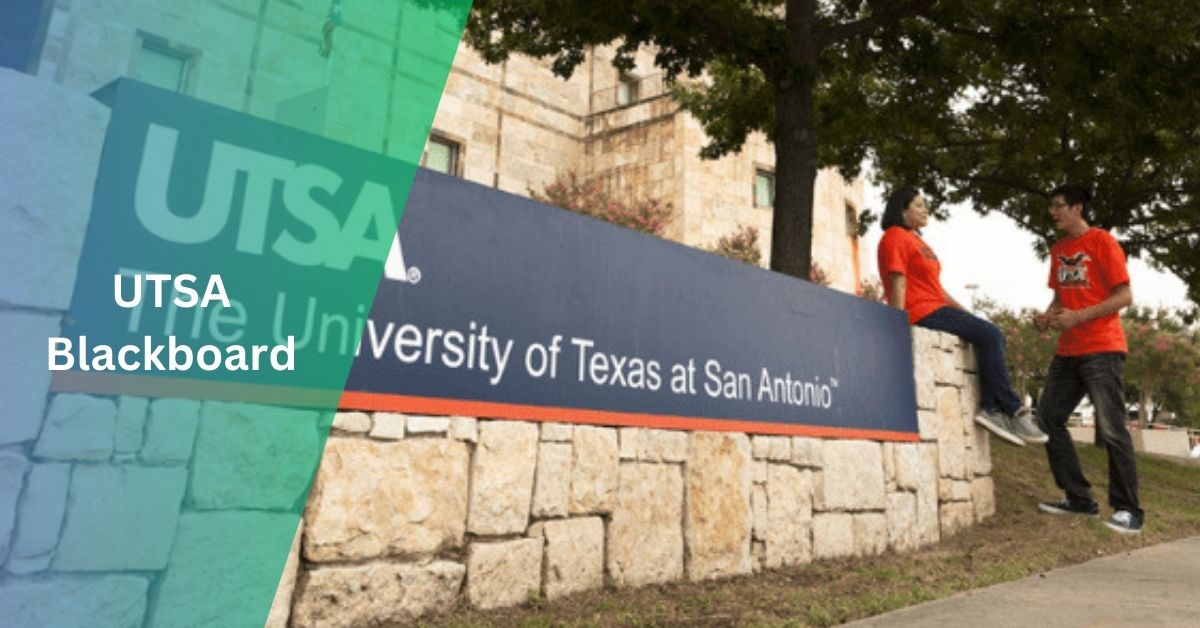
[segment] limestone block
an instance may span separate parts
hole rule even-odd
[[[772,464],[769,469],[767,486],[768,518],[765,548],[765,566],[769,568],[807,563],[812,560],[811,525],[813,516],[811,495],[812,485],[812,471],[800,470],[790,465]]]
[[[914,356],[914,380],[917,406],[921,410],[934,410],[937,406],[937,390],[933,365],[931,359],[927,357],[923,358]]]
[[[180,467],[151,467],[96,465],[76,465],[73,471],[68,497],[64,528],[50,568],[56,571],[78,571],[157,570],[165,567],[176,529],[188,472]]]
[[[478,442],[478,422],[476,418],[456,416],[451,418],[449,433],[450,438],[461,441],[468,442]]]
[[[939,416],[936,411],[923,409],[918,411],[918,428],[920,440],[926,442],[936,442],[938,437],[940,428],[939,421]]]
[[[975,376],[970,376],[965,378],[965,382],[960,392],[961,396],[960,399],[963,418],[964,433],[967,438],[968,442],[972,442],[972,438],[976,429],[976,425],[973,419],[979,410],[979,379]]]
[[[520,534],[525,532],[530,512],[538,446],[538,425],[533,423],[512,421],[486,421],[480,427],[480,435],[471,470],[471,495],[467,525],[468,532],[486,535]]]
[[[332,431],[350,434],[366,434],[372,430],[372,421],[370,416],[364,412],[337,412],[334,416],[332,427]],[[401,439],[403,435],[401,432]]]
[[[887,551],[889,540],[888,518],[885,513],[860,513],[853,516],[855,554],[859,556],[874,556],[879,555]]]
[[[940,384],[944,384],[957,387],[961,387],[963,383],[962,371],[960,369],[961,359],[957,354],[957,350],[951,351],[944,350],[935,352],[933,361],[934,365],[935,381]]]
[[[536,517],[559,517],[567,515],[570,490],[572,455],[572,443],[543,441],[539,447],[532,505],[532,514]]]
[[[894,444],[890,442],[881,443],[882,453],[882,460],[884,472],[884,477],[885,483],[894,484],[896,480],[896,472],[894,454]]]
[[[406,429],[405,433],[408,435],[421,434],[445,434],[449,431],[450,425],[450,417],[442,416],[410,415],[406,417]],[[536,426],[532,426],[535,432],[536,432]]]
[[[882,510],[886,507],[884,470],[882,459],[882,449],[879,443],[869,441],[836,440],[825,442],[823,477],[823,495],[825,508],[829,510]]]
[[[318,413],[263,405],[216,402],[203,402],[201,412],[201,423],[196,443],[190,485],[191,502],[199,509],[229,509],[233,508],[292,509],[308,487],[319,458]]]
[[[940,534],[943,539],[953,535],[962,530],[972,525],[975,519],[974,510],[971,502],[948,502],[940,505]]]
[[[971,464],[971,469],[974,475],[978,476],[991,474],[992,468],[992,463],[990,447],[991,438],[990,433],[986,430],[981,428],[974,430],[973,440],[974,444],[972,449]]]
[[[749,438],[739,433],[693,432],[691,436],[691,456],[685,468],[686,488],[684,531],[686,542],[688,577],[692,580],[700,580],[750,572],[751,506],[751,451]]]
[[[753,482],[756,484],[766,484],[768,477],[768,471],[769,463],[765,460],[754,460],[752,464],[752,472]]]
[[[895,465],[895,473],[896,483],[899,490],[916,491],[919,485],[920,454],[916,443],[896,443],[893,450]]]
[[[466,571],[462,564],[445,561],[437,561],[424,565],[385,563],[371,563],[364,565],[315,568],[309,571],[302,582],[291,619],[293,627],[350,628],[371,625],[406,624],[429,612],[449,608],[458,596]]]
[[[651,429],[643,431],[640,441],[639,459],[648,462],[685,462],[688,457],[688,432],[684,431]]]
[[[939,478],[939,500],[943,502],[954,501],[969,501],[971,498],[971,482],[963,480],[956,480],[945,478]]]
[[[643,463],[622,463],[620,467],[620,488],[608,531],[607,567],[614,584],[621,586],[633,586],[677,580],[683,578],[683,537],[682,522],[684,493],[682,471],[678,465]]]
[[[942,476],[962,479],[966,478],[967,463],[963,421],[959,399],[959,390],[952,388],[940,388],[939,393],[938,411],[939,415],[938,448],[939,454],[939,470]]]
[[[467,569],[466,596],[471,605],[483,609],[489,609],[516,605],[527,601],[531,595],[540,592],[543,540],[534,538],[523,538],[518,540],[485,543],[481,542],[472,543],[468,549],[466,564]]]
[[[759,541],[766,541],[769,523],[768,512],[768,495],[765,483],[761,485],[754,484],[751,495],[752,527],[752,538]]]
[[[145,430],[145,440],[141,452],[142,461],[149,464],[184,464],[190,459],[199,420],[200,402],[191,400],[177,399],[156,399],[149,404],[149,415]]]
[[[921,545],[936,543],[940,539],[939,494],[938,445],[930,443],[921,443],[918,447],[920,460],[918,489],[917,494],[917,518],[918,540]]]
[[[144,437],[144,431],[149,405],[149,399],[140,397],[120,396],[117,402],[117,415],[114,440],[114,452],[119,453],[134,453],[141,449]]]
[[[853,556],[855,552],[855,542],[854,515],[847,513],[818,513],[813,515],[813,558],[818,560]]]
[[[113,452],[116,417],[116,403],[110,399],[77,394],[60,394],[53,397],[47,415],[45,425],[34,449],[34,456],[44,459],[101,461],[110,458]]]
[[[905,552],[915,549],[918,545],[917,497],[915,493],[902,492],[888,493],[888,504],[886,512],[888,545],[896,552]]]
[[[574,430],[574,425],[569,423],[547,422],[542,422],[540,428],[540,438],[542,441],[565,442],[572,442]],[[625,428],[629,430],[634,428]]]
[[[406,431],[406,416],[398,413],[377,412],[369,421],[369,435],[372,439],[393,441],[405,439]]]
[[[813,485],[812,496],[814,512],[823,512],[829,510],[825,504],[824,491],[824,470],[816,470],[812,472],[812,481]]]
[[[66,310],[70,303],[91,203],[92,194],[109,115],[107,108],[84,92],[72,90],[52,82],[4,68],[0,70],[0,92],[21,97],[6,99],[0,122],[0,137],[4,137],[6,146],[27,148],[0,152],[0,268],[21,270],[7,273],[0,285],[0,302],[45,309]],[[24,364],[46,364],[47,335],[34,337],[41,350],[41,359]],[[36,369],[48,376],[47,369]],[[5,379],[6,386],[14,382]]]
[[[47,338],[60,335],[59,317],[19,312],[0,312],[0,381],[4,381],[5,399],[5,418],[0,423],[0,445],[23,442],[37,438],[42,425],[52,373],[44,366],[47,362]]]
[[[334,437],[329,439],[305,511],[304,550],[306,559],[316,562],[373,558],[379,556],[427,554],[462,546],[467,512],[468,472],[469,458],[466,446],[460,442],[436,439],[418,439],[389,443],[360,439]]]
[[[12,451],[0,451],[0,558],[7,556],[12,537],[12,533],[17,519],[17,509],[18,501],[22,493],[26,475],[29,471],[29,461],[20,453]]]
[[[963,371],[970,374],[974,374],[978,373],[978,369],[977,354],[973,345],[965,342],[961,354],[961,367]]]
[[[620,478],[620,461],[616,429],[581,425],[575,427],[574,435],[570,501],[568,510],[572,514],[606,513],[611,511],[616,499],[616,491]]]
[[[43,571],[48,568],[57,543],[65,512],[70,475],[70,465],[62,463],[35,464],[29,470],[26,487],[21,497],[11,552],[8,559],[7,571],[16,574],[28,574]],[[4,556],[8,537],[4,525],[6,518],[4,505],[0,503],[0,556]],[[11,490],[8,480],[0,479],[0,501],[10,497],[15,500],[19,490]],[[4,462],[0,458],[0,476],[7,475]]]
[[[975,521],[980,522],[995,514],[995,508],[994,483],[992,478],[988,477],[977,477],[971,483],[971,499],[974,511]]]
[[[790,460],[791,456],[791,438],[782,436],[755,435],[752,439],[754,459],[765,459],[774,462],[786,462]]]
[[[291,610],[295,588],[299,574],[300,560],[300,545],[304,523],[302,519],[298,524],[289,551],[264,628],[287,628],[291,614]]]
[[[644,430],[641,428],[628,427],[618,428],[619,452],[619,456],[620,460],[637,460],[641,447],[641,440]]]
[[[171,551],[169,564],[157,589],[154,624],[160,626],[209,625],[244,626],[264,622],[263,605],[277,589],[288,551],[296,534],[298,519],[295,513],[274,513],[259,511],[190,511],[180,515],[177,538]]]
[[[143,577],[120,575],[102,575],[92,577],[58,576],[40,580],[14,580],[0,585],[0,613],[5,625],[20,628],[71,626],[105,626],[138,627],[144,624],[149,580]]]
[[[793,437],[791,446],[792,450],[792,464],[812,468],[821,468],[823,465],[823,450],[824,441],[820,439],[803,437]]]
[[[544,567],[543,586],[547,599],[554,599],[578,592],[604,587],[604,523],[599,517],[581,518],[551,521],[540,524],[544,541]]]

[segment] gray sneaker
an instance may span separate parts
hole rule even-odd
[[[1009,429],[1027,443],[1043,444],[1049,441],[1049,437],[1034,422],[1032,416],[1032,411],[1027,408],[1022,408],[1012,417],[1008,420]]]
[[[1024,446],[1025,442],[1022,438],[1013,432],[1011,425],[1012,419],[1000,412],[987,410],[981,410],[975,417],[975,422],[1000,438],[1012,444],[1019,446]]]

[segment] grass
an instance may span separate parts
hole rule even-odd
[[[1148,514],[1142,536],[1131,538],[1112,533],[1097,521],[1040,515],[1034,505],[1042,499],[1058,497],[1041,447],[1013,448],[993,440],[992,448],[997,508],[997,516],[937,545],[913,553],[828,562],[705,583],[676,583],[631,590],[594,591],[551,602],[539,599],[524,607],[486,612],[460,607],[422,622],[429,626],[464,627],[489,626],[727,626],[830,626],[978,588],[1133,549],[1200,534],[1200,466],[1149,456],[1138,456],[1142,506]],[[1098,501],[1104,502],[1107,494],[1105,452],[1089,445],[1078,447],[1085,475],[1093,482]]]

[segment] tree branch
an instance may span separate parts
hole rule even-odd
[[[905,18],[927,15],[934,4],[932,0],[922,0],[906,2],[891,0],[880,0],[871,14],[857,20],[832,25],[818,30],[815,37],[818,49],[823,49],[829,45],[871,34],[880,27],[889,25]]]

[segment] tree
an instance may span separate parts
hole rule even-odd
[[[1027,394],[1037,397],[1044,383],[1045,372],[1055,352],[1058,332],[1050,330],[1038,330],[1033,323],[1035,312],[1028,308],[1015,311],[982,297],[975,306],[1002,331],[1006,340],[1006,363],[1014,389],[1022,396]]]
[[[970,202],[978,212],[1000,211],[1040,238],[1039,253],[1044,254],[1056,236],[1047,208],[1051,188],[1066,181],[1081,182],[1095,191],[1094,223],[1114,230],[1130,255],[1144,254],[1152,264],[1174,272],[1187,283],[1193,303],[1200,298],[1200,152],[1200,39],[1200,15],[1191,4],[1156,0],[1134,3],[1116,0],[1030,2],[1005,0],[985,3],[937,3],[927,19],[899,23],[901,46],[853,49],[872,100],[870,128],[881,130],[871,140],[874,162],[887,182],[921,187],[934,201]],[[929,81],[932,69],[945,76]],[[958,106],[940,107],[949,98]]]
[[[1169,409],[1188,418],[1200,419],[1194,416],[1197,393],[1200,388],[1200,344],[1196,343],[1197,335],[1185,326],[1168,311],[1131,310],[1122,320],[1130,349],[1125,368],[1125,376],[1131,399],[1138,403],[1139,421],[1143,426],[1158,419],[1159,410]]]
[[[643,46],[653,46],[656,63],[671,81],[681,76],[698,77],[707,71],[706,81],[679,88],[680,103],[700,120],[711,140],[702,156],[713,158],[739,150],[751,131],[764,131],[775,145],[776,194],[772,228],[771,269],[806,279],[811,269],[812,210],[816,175],[820,166],[838,165],[846,176],[856,175],[866,153],[863,119],[859,108],[867,103],[846,49],[890,28],[894,34],[900,21],[929,12],[934,0],[896,0],[649,0],[602,2],[579,0],[476,0],[467,25],[466,39],[488,62],[501,62],[513,51],[540,58],[553,57],[553,71],[568,78],[584,59],[589,46],[618,43],[614,65],[622,69],[633,68],[633,54]]]

